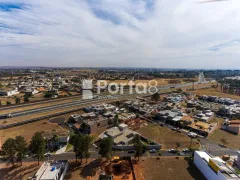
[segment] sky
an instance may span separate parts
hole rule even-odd
[[[240,0],[233,0],[201,3],[206,0],[0,0],[0,66],[45,66],[68,67],[123,67],[168,68],[194,68],[217,69],[240,69]]]

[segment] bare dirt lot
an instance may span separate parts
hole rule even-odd
[[[237,149],[239,149],[240,151],[240,135],[235,135],[220,129],[218,130],[216,130],[209,138],[209,139],[214,141],[220,144],[222,144],[221,140],[222,138],[226,139],[228,143],[227,142],[226,146],[231,147]]]
[[[178,149],[188,148],[190,145],[190,138],[180,133],[173,131],[166,127],[162,127],[158,125],[152,124],[148,124],[150,125],[146,126],[139,130],[137,130],[137,132],[144,136],[161,144],[162,144],[162,149],[176,148],[176,143],[179,142],[180,144],[180,148]],[[199,147],[199,146],[197,141],[193,140],[192,147]]]
[[[37,173],[37,171],[41,165],[41,164],[39,165],[35,162],[30,162],[32,163],[27,162],[23,162],[23,164],[21,167],[18,163],[15,167],[12,167],[12,165],[0,164],[0,176],[2,180],[27,180],[28,178],[33,176],[36,171]]]
[[[46,132],[50,132],[54,131],[58,133],[61,133],[67,131],[61,127],[57,124],[53,123],[49,123],[48,120],[43,120],[36,122],[27,124],[20,126],[15,127],[2,130],[0,130],[0,141],[1,141],[0,145],[4,143],[6,139],[10,138],[14,138],[19,135],[25,137],[28,142],[30,141],[35,132],[39,131],[39,132],[43,131]]]
[[[86,177],[92,176],[91,180],[98,180],[98,176],[97,175],[100,170],[100,166],[101,162],[98,160],[93,159],[89,159],[87,163],[86,163],[84,159],[82,164],[81,162],[80,164],[79,160],[77,164],[75,161],[71,161],[70,164],[69,171],[65,178],[69,180],[85,180],[88,178]]]
[[[138,163],[134,165],[134,169],[138,180],[194,180],[192,179],[199,180],[205,180],[205,178],[192,162],[185,160],[182,158],[176,159],[176,157],[160,157],[160,159],[152,158],[145,158],[141,159]]]

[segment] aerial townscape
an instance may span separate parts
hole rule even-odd
[[[0,0],[0,180],[240,180],[240,35],[240,0],[66,0]]]
[[[3,177],[7,179],[107,179],[176,179],[180,178],[195,179],[240,179],[240,171],[240,87],[237,77],[240,77],[240,70],[174,70],[152,69],[98,68],[10,68],[2,67],[0,71],[1,75],[0,103],[1,101],[0,114],[1,160]],[[157,92],[144,92],[144,82],[157,82]],[[118,83],[126,83],[130,80],[133,85],[124,86],[123,91],[116,88]],[[92,86],[88,89],[84,88],[86,79],[91,79]],[[91,91],[92,95],[87,98],[83,96],[86,91]],[[98,85],[100,81],[106,81],[105,85]],[[148,88],[156,84],[147,83]]]

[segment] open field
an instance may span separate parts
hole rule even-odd
[[[148,84],[150,81],[154,80],[156,81],[158,86],[167,85],[172,84],[168,81],[175,81],[173,80],[180,81],[181,84],[189,82],[188,79],[189,81],[189,79],[183,78],[165,79],[167,78],[155,78],[157,79],[143,80],[136,80],[132,82],[137,83],[144,83]],[[107,80],[108,83],[113,83],[113,82],[118,84],[123,83],[127,83],[125,84],[129,83],[130,80]],[[198,80],[197,78],[193,78],[191,80],[199,81]],[[153,83],[152,85],[154,85]]]
[[[185,160],[181,157],[178,160],[174,157],[160,157],[160,159],[154,158],[143,158],[138,162],[139,163],[134,165],[135,173],[137,176],[136,178],[139,180],[194,180],[192,179],[199,180],[205,180],[205,178],[202,174],[193,163],[193,162]]]
[[[231,147],[237,149],[239,149],[240,151],[240,135],[235,135],[220,129],[218,130],[216,130],[209,138],[209,139],[214,141],[220,144],[222,144],[220,140],[223,138],[227,140],[228,142],[229,143],[225,146]]]
[[[236,95],[228,94],[220,92],[220,90],[215,88],[210,88],[206,89],[201,89],[193,91],[191,92],[194,92],[199,95],[209,95],[216,96],[224,98],[231,98],[236,100],[240,100],[240,96]]]
[[[0,145],[4,143],[8,138],[14,138],[19,135],[25,137],[28,142],[30,141],[35,132],[39,131],[40,132],[42,131],[47,132],[51,132],[53,131],[59,133],[66,132],[66,130],[54,123],[49,123],[48,120],[42,120],[40,121],[23,125],[6,129],[2,130],[0,130]]]
[[[98,174],[100,170],[100,161],[98,160],[93,159],[89,159],[87,164],[84,159],[82,165],[80,162],[76,163],[75,161],[70,162],[69,172],[68,173],[65,177],[65,179],[72,180],[86,180],[88,176],[92,176],[91,180],[98,180]]]
[[[149,124],[149,125],[139,130],[137,130],[137,132],[144,136],[161,144],[162,144],[162,149],[176,148],[176,143],[179,142],[180,144],[180,148],[178,149],[189,148],[191,139],[188,137],[180,133],[173,131],[166,127],[162,127],[158,125],[154,124]],[[192,147],[197,147],[199,146],[197,141],[193,140],[192,143]]]
[[[21,167],[20,165],[16,165],[16,167],[12,167],[11,165],[7,166],[8,165],[2,164],[0,166],[0,175],[2,180],[26,180],[30,177],[34,175],[34,173],[38,170],[41,165],[42,164],[38,165],[37,162],[23,162],[23,164]]]

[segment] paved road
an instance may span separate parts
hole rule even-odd
[[[200,142],[203,148],[203,150],[205,150],[211,154],[217,156],[221,156],[226,154],[227,155],[232,155],[236,156],[237,154],[237,150],[236,150],[229,148],[224,147],[221,145],[215,142],[208,139],[200,138]]]
[[[45,161],[50,160],[75,160],[75,153],[73,152],[67,152],[65,153],[64,153],[56,155],[52,155],[48,158],[49,157],[44,157],[44,159]],[[134,157],[134,153],[129,153],[126,151],[115,151],[113,154],[113,156],[126,157]],[[155,157],[159,156],[158,153],[151,153],[147,152],[141,156],[146,157]],[[91,154],[90,158],[99,158],[100,156],[97,151],[92,151]],[[32,157],[28,157],[23,159],[23,162],[32,162],[37,160],[37,159]],[[172,153],[168,153],[167,151],[160,151],[162,152],[162,156],[176,156],[176,155]],[[189,153],[187,153],[183,156],[187,156],[192,155]],[[0,160],[0,163],[7,163],[5,162]]]

